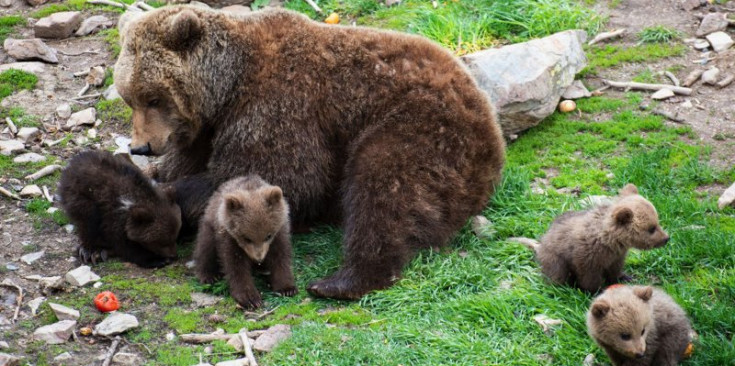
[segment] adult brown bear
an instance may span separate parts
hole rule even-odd
[[[127,24],[122,32],[122,51],[115,67],[115,82],[122,97],[133,109],[133,153],[165,155],[156,178],[177,185],[185,222],[197,223],[211,194],[221,183],[239,175],[256,174],[282,188],[291,208],[293,224],[307,224],[337,212],[344,228],[344,264],[336,274],[308,286],[312,295],[353,300],[372,290],[388,287],[396,280],[415,249],[445,245],[470,216],[481,211],[499,181],[504,160],[504,143],[489,100],[454,56],[431,42],[416,36],[364,28],[321,25],[293,12],[280,10],[259,12],[243,16],[192,7],[168,7],[147,13]]]

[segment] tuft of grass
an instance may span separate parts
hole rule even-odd
[[[16,26],[21,26],[26,24],[26,20],[23,16],[17,15],[11,15],[5,16],[0,17],[0,42],[3,42],[14,30]]]
[[[76,11],[81,10],[81,7],[77,7],[66,3],[53,3],[55,4],[50,4],[43,7],[31,13],[29,17],[37,19],[43,18],[55,13],[69,11]]]
[[[665,43],[680,39],[682,34],[680,31],[660,25],[656,26],[650,27],[644,29],[638,33],[638,37],[641,42],[646,43]]]
[[[615,67],[624,63],[634,63],[651,62],[662,59],[679,56],[683,55],[687,48],[680,44],[673,45],[656,43],[645,44],[629,47],[609,45],[603,46],[593,46],[588,49],[588,66],[579,73],[577,77],[582,77],[592,75],[596,75],[600,69]]]
[[[117,28],[109,28],[111,29],[106,29],[99,32],[98,34],[102,35],[104,40],[107,44],[109,49],[112,54],[112,57],[116,59],[119,55],[121,51],[121,48],[119,40],[119,32]]]
[[[32,90],[38,81],[37,77],[35,74],[23,71],[22,70],[10,69],[0,73],[0,100],[21,89]]]
[[[132,117],[132,109],[121,99],[115,99],[111,100],[100,100],[95,106],[97,112],[98,118],[105,122],[128,123]]]

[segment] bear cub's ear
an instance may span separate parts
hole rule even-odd
[[[283,195],[282,191],[280,187],[268,187],[266,191],[264,194],[266,201],[266,202],[269,206],[273,206],[277,204],[282,200],[283,196]]]
[[[619,195],[622,196],[635,195],[639,194],[637,187],[635,185],[628,183],[630,184],[627,184],[620,190]]]
[[[633,291],[635,295],[645,302],[647,302],[651,299],[652,295],[652,287],[648,286],[644,287],[635,287]]]
[[[244,208],[244,204],[240,197],[230,194],[229,195],[225,195],[224,199],[227,210],[232,211],[240,210]]]
[[[608,313],[610,309],[610,305],[604,300],[598,300],[592,305],[591,310],[592,315],[596,318],[599,319],[603,318]]]
[[[168,19],[169,24],[164,35],[166,46],[175,51],[184,51],[190,48],[197,43],[203,32],[202,24],[197,14],[190,9],[185,9]]]
[[[623,207],[617,207],[614,209],[612,214],[615,221],[618,225],[623,226],[628,225],[633,219],[634,213],[630,208],[622,206]]]

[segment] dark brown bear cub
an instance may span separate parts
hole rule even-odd
[[[280,188],[269,184],[256,175],[234,178],[220,186],[208,203],[199,228],[194,256],[196,263],[196,275],[202,283],[213,283],[223,272],[227,280],[231,296],[242,306],[248,308],[257,308],[262,304],[261,296],[253,281],[252,272],[255,267],[262,265],[269,272],[269,281],[273,291],[285,296],[294,296],[297,292],[291,266],[292,254],[290,235],[289,210]]]
[[[543,271],[554,283],[574,285],[588,292],[596,292],[606,284],[616,283],[623,275],[622,271],[627,252],[630,248],[649,249],[661,247],[668,242],[669,237],[660,226],[656,210],[652,204],[640,195],[634,185],[628,184],[621,190],[620,195],[614,203],[601,205],[586,211],[566,212],[554,221],[548,231],[533,248]]]
[[[606,290],[593,301],[587,316],[588,333],[605,350],[614,366],[675,366],[681,361],[690,342],[691,327],[684,311],[677,305],[673,299],[661,290],[650,287],[617,286]]]
[[[163,190],[159,189],[135,166],[127,155],[113,155],[109,152],[101,151],[88,151],[79,154],[72,159],[62,173],[59,185],[59,193],[61,197],[61,205],[71,223],[75,225],[80,241],[78,252],[81,261],[95,263],[99,256],[103,261],[108,254],[118,256],[123,260],[148,268],[164,266],[176,257],[176,240],[181,224],[180,208],[174,203],[174,193],[171,189]]]

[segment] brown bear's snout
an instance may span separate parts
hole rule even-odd
[[[644,353],[636,353],[635,355],[637,359],[640,359],[644,357]]]
[[[150,146],[150,142],[145,145],[135,147],[131,147],[130,150],[131,154],[138,155],[152,155],[152,150]]]

